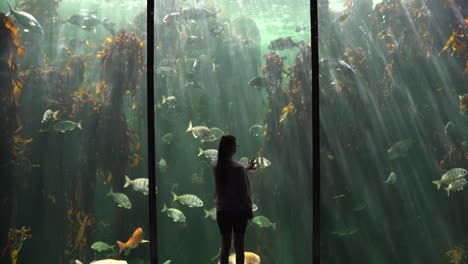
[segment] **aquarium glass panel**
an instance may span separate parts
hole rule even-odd
[[[90,263],[96,260],[119,259],[118,263],[149,263],[148,228],[147,164],[146,75],[146,1],[91,0],[9,0],[0,2],[0,177],[0,263]],[[108,260],[96,263],[112,263]]]
[[[319,36],[321,202],[321,263],[465,263],[467,253],[466,202],[467,146],[467,75],[468,71],[466,30],[468,5],[466,1],[370,1],[366,0],[338,1],[319,0]]]
[[[312,196],[311,189],[312,157],[311,48],[310,1],[247,1],[181,1],[155,0],[155,94],[156,160],[158,227],[158,256],[160,264],[170,260],[174,263],[218,263],[221,240],[216,220],[215,185],[211,162],[218,159],[218,146],[223,135],[235,135],[237,147],[234,159],[247,167],[249,159],[255,159],[259,164],[254,171],[248,172],[253,204],[253,219],[248,222],[245,237],[245,263],[309,263],[312,258]],[[229,263],[236,263],[231,254]],[[234,242],[230,252],[234,254]]]

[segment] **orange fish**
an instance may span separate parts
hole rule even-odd
[[[464,116],[467,114],[468,110],[468,94],[464,94],[463,96],[459,96],[460,100],[459,109],[460,107],[460,113]]]
[[[140,243],[146,243],[150,241],[146,240],[143,240],[143,234],[144,236],[143,229],[140,227],[136,229],[132,235],[128,240],[126,243],[120,242],[122,241],[117,241],[117,243],[119,247],[119,257],[123,251],[127,249],[133,249],[137,247]]]

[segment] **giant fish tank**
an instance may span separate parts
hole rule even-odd
[[[439,0],[389,1],[355,0],[336,1],[318,0],[320,122],[320,254],[321,263],[378,263],[382,264],[411,263],[467,263],[468,231],[466,223],[468,218],[467,210],[468,194],[465,189],[468,164],[467,140],[468,64],[467,34],[468,26],[468,1],[439,1]]]
[[[163,264],[199,264],[218,263],[221,240],[215,218],[214,185],[210,162],[216,158],[220,136],[230,134],[236,136],[239,147],[234,158],[244,164],[251,158],[259,163],[258,169],[249,173],[255,217],[248,224],[245,239],[246,263],[306,263],[312,259],[312,147],[311,18],[309,1],[224,0],[204,1],[155,0],[153,16],[148,16],[148,2],[139,0],[7,0],[0,4],[0,263],[104,264],[109,263],[148,264],[152,258]],[[154,170],[156,189],[149,188],[149,178]],[[148,40],[148,23],[154,27],[154,39]],[[154,73],[154,83],[147,83],[148,72]],[[153,71],[148,71],[147,59],[152,57]],[[150,240],[150,230],[155,230],[156,238]],[[235,257],[231,256],[230,263],[235,263]]]

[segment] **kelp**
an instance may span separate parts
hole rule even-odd
[[[6,246],[3,250],[2,255],[8,254],[10,258],[10,264],[14,264],[18,263],[18,258],[23,245],[26,240],[32,238],[32,235],[28,233],[31,229],[31,228],[22,227],[22,228],[17,230],[11,229],[9,230],[8,237],[8,242]]]
[[[466,251],[464,246],[462,245],[456,245],[454,248],[446,252],[446,254],[451,264],[461,264],[466,263]]]

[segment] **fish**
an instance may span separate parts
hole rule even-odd
[[[451,195],[450,194],[450,191],[455,192],[455,191],[459,191],[463,190],[465,185],[467,184],[467,180],[464,178],[460,178],[450,183],[445,189],[447,192],[447,196]]]
[[[204,209],[205,214],[205,218],[211,217],[212,219],[216,221],[217,219],[217,211],[216,207],[211,208],[213,209],[208,210]]]
[[[433,181],[431,182],[437,185],[437,189],[439,190],[442,184],[447,184],[447,185],[455,181],[464,177],[468,174],[468,172],[466,169],[460,168],[453,168],[443,174],[440,180],[436,181]]]
[[[174,136],[172,133],[166,133],[161,139],[164,143],[169,144],[171,144],[173,140]]]
[[[252,252],[244,252],[244,264],[259,264],[261,261],[260,257],[256,254]],[[229,260],[228,264],[236,264],[236,253],[232,253],[229,257],[228,262]]]
[[[239,161],[239,163],[245,167],[248,167],[249,163],[249,160],[251,160],[247,157],[242,157]]]
[[[162,105],[167,105],[168,108],[175,108],[176,106],[176,98],[175,96],[171,96],[165,97],[164,94],[161,102]]]
[[[113,36],[117,35],[115,30],[114,27],[116,24],[117,23],[113,22],[108,18],[103,18],[101,21],[102,24],[105,29]]]
[[[117,206],[120,207],[128,209],[131,209],[132,205],[128,197],[123,193],[114,193],[111,185],[111,188],[109,192],[108,191],[107,196],[112,196],[114,202],[117,203]]]
[[[200,8],[190,7],[191,8],[187,8],[183,9],[180,13],[180,15],[183,19],[190,20],[201,20],[209,18],[216,18],[218,12],[213,13],[204,8]]]
[[[252,87],[256,88],[260,90],[260,88],[268,88],[274,86],[275,83],[270,81],[267,77],[263,76],[256,76],[249,80],[248,85]]]
[[[165,172],[167,169],[167,164],[166,162],[162,157],[159,162],[157,162],[158,167],[161,171]]]
[[[355,234],[360,230],[356,228],[341,228],[331,232],[334,234],[340,237],[349,236]]]
[[[128,264],[128,262],[124,260],[106,259],[102,260],[96,260],[91,262],[90,264]],[[84,264],[81,261],[77,260],[75,260],[75,264]]]
[[[186,220],[186,218],[184,214],[180,210],[173,208],[167,208],[166,204],[164,204],[162,209],[161,212],[167,212],[167,215],[171,218],[172,218],[174,222],[185,222]]]
[[[53,121],[57,120],[57,115],[58,117],[59,110],[55,111],[55,112],[49,109],[44,112],[43,117],[41,123],[47,123],[52,120]]]
[[[258,137],[259,136],[263,134],[264,127],[263,126],[258,124],[256,124],[252,125],[249,129],[249,132],[250,134]]]
[[[127,186],[132,186],[135,191],[141,192],[145,195],[148,195],[149,193],[149,180],[146,178],[139,178],[132,180],[126,175],[125,176],[125,181],[124,188],[129,187]],[[158,189],[156,186],[156,194],[158,193]]]
[[[445,125],[444,130],[445,134],[449,135],[453,134],[454,130],[455,130],[455,126],[453,122],[451,121],[450,121]]]
[[[392,171],[389,175],[387,180],[385,181],[384,182],[384,183],[389,184],[393,184],[395,183],[397,179],[397,175],[396,173]]]
[[[399,141],[390,147],[387,151],[388,156],[390,160],[395,160],[401,157],[406,157],[410,147],[414,144],[415,141],[411,139],[407,139]]]
[[[264,216],[255,216],[252,221],[259,226],[263,228],[268,227],[272,227],[274,231],[275,229],[276,231],[276,223],[272,223],[269,219]]]
[[[300,48],[301,47],[304,45],[304,41],[295,42],[290,38],[292,37],[282,37],[271,41],[267,47],[270,50],[281,50],[290,49],[296,47]]]
[[[300,32],[306,29],[306,26],[300,25],[296,25],[295,32]]]
[[[172,68],[167,66],[158,66],[156,70],[156,74],[162,76],[169,76],[173,75],[176,71]]]
[[[211,158],[209,159],[213,160],[217,159],[218,154],[218,150],[214,149],[210,149],[204,150],[203,149],[199,147],[199,151],[198,156],[206,155],[204,156],[207,158]]]
[[[80,128],[78,129],[82,130],[81,121],[80,121],[77,123],[70,121],[64,120],[66,121],[61,121],[55,124],[52,129],[59,132],[65,133],[65,132],[74,130],[76,128]]]
[[[23,11],[18,11],[13,9],[8,2],[7,2],[10,12],[6,15],[8,16],[11,14],[15,17],[17,22],[25,28],[24,32],[29,32],[30,29],[32,32],[44,34],[43,30],[41,26],[38,22],[35,17],[28,13]]]
[[[130,250],[135,248],[141,243],[146,243],[150,242],[148,240],[144,240],[143,237],[144,233],[142,228],[140,227],[138,227],[133,233],[131,237],[124,243],[120,241],[117,241],[117,243],[119,247],[119,257],[123,251],[127,249]]]
[[[189,44],[194,44],[202,40],[203,38],[203,36],[190,35],[190,37],[189,35],[186,42]]]
[[[163,20],[162,21],[164,25],[168,25],[173,23],[181,14],[180,12],[173,12],[175,13],[170,13],[164,16]]]
[[[339,195],[333,196],[332,198],[336,200],[344,199],[346,196],[345,194],[341,194]]]
[[[210,33],[208,33],[212,36],[218,37],[220,35],[224,33],[225,29],[223,26],[217,26],[215,27],[214,27],[210,29]]]
[[[465,94],[461,96],[459,95],[460,102],[459,105],[460,113],[464,118],[468,117],[468,94]]]
[[[115,247],[115,245],[113,245],[111,246],[104,242],[99,241],[94,243],[91,246],[92,249],[99,252],[105,252],[103,251],[113,250]]]
[[[189,207],[201,207],[203,206],[203,202],[201,199],[194,195],[190,194],[186,194],[178,196],[173,192],[172,191],[173,198],[173,202],[179,201],[180,203],[188,206]]]
[[[352,79],[356,78],[356,76],[357,72],[346,62],[340,59],[334,59],[328,58],[326,59],[321,59],[319,62],[319,73],[320,77],[324,76],[329,78],[330,79],[335,79],[337,75],[347,77],[348,79]]]
[[[88,31],[96,31],[95,27],[103,22],[94,15],[75,14],[66,19],[66,23],[72,24],[81,28]]]
[[[164,264],[170,264],[171,262],[171,260],[168,260],[163,263]]]
[[[271,165],[271,162],[265,158],[263,157],[259,157],[255,158],[254,162],[256,162],[258,166],[258,167],[263,168],[265,168]]]
[[[209,128],[205,126],[197,126],[193,127],[192,124],[191,120],[187,129],[186,132],[192,132],[193,137],[196,138],[200,138],[201,140],[201,142],[208,141],[212,141],[216,139],[215,137]]]
[[[215,127],[211,127],[210,130],[212,134],[213,134],[216,139],[219,139],[220,138],[225,134],[224,131],[223,131],[219,128]]]

